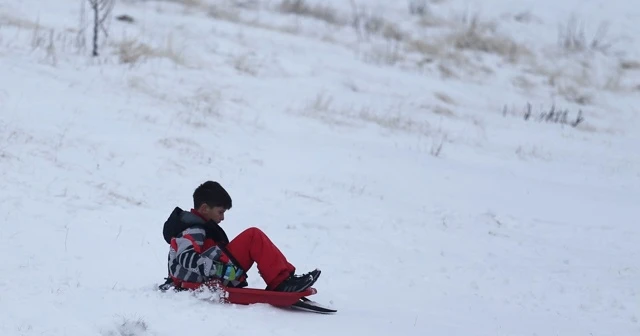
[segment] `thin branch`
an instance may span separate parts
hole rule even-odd
[[[93,33],[94,33],[93,40],[93,49],[92,56],[98,56],[98,47],[99,33],[102,32],[107,39],[109,36],[107,27],[105,27],[105,23],[110,16],[115,5],[115,0],[87,0],[90,4],[93,11],[94,22]]]

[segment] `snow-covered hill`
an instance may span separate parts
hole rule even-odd
[[[637,335],[640,331],[640,235],[638,202],[640,198],[640,86],[639,7],[628,1],[571,0],[563,1],[367,1],[212,1],[118,1],[104,27],[110,36],[100,39],[99,57],[91,57],[92,16],[83,1],[0,1],[0,219],[0,252],[3,257],[0,302],[0,335],[174,335],[188,332],[209,335],[514,335]],[[287,312],[266,305],[224,306],[187,294],[161,294],[154,290],[165,275],[167,246],[161,236],[162,225],[174,206],[190,208],[193,188],[207,179],[220,181],[231,194],[234,203],[222,225],[232,237],[251,225],[263,229],[302,272],[319,266],[323,271],[314,298],[340,310],[332,316]],[[255,268],[248,273],[251,287],[265,287]],[[124,14],[134,21],[117,20]]]

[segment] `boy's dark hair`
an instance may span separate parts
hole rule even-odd
[[[230,196],[226,190],[217,182],[211,181],[207,181],[198,186],[194,191],[193,196],[194,208],[196,209],[202,205],[206,203],[208,206],[213,207],[219,206],[225,208],[226,210],[231,209],[232,205],[232,200]]]

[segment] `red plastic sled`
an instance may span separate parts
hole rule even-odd
[[[281,292],[252,288],[239,288],[225,287],[224,290],[226,293],[222,299],[225,303],[229,303],[246,305],[258,303],[264,303],[279,307],[285,307],[293,305],[303,297],[313,295],[317,293],[316,288],[310,288],[302,292]]]
[[[196,286],[190,286],[186,288],[182,286],[176,287],[173,282],[168,279],[166,283],[158,287],[160,291],[164,292],[172,288],[177,291],[194,290],[208,288],[220,294],[217,301],[223,303],[227,303],[245,305],[260,303],[268,304],[276,307],[287,308],[292,308],[319,313],[334,313],[338,311],[332,308],[326,307],[314,301],[308,299],[307,296],[317,294],[317,290],[313,287],[301,292],[282,292],[253,288],[238,288],[222,286],[219,282],[214,281],[203,284],[196,284]]]

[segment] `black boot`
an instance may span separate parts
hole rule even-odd
[[[289,278],[286,279],[275,288],[272,290],[283,292],[301,292],[309,288],[316,282],[319,277],[321,272],[319,269],[315,269],[315,270],[302,275],[296,275],[292,274]]]

